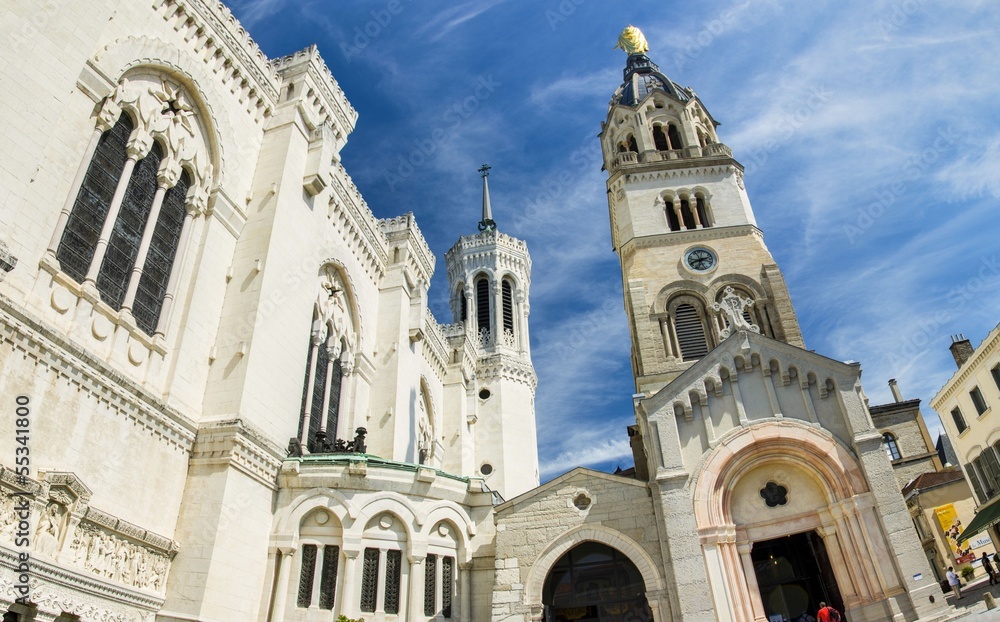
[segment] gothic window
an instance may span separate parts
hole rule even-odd
[[[481,335],[484,330],[488,336],[492,333],[492,326],[490,308],[490,287],[488,279],[484,276],[480,276],[475,282],[476,288],[476,302],[477,330]]]
[[[185,206],[186,196],[191,183],[190,176],[184,170],[176,184],[166,192],[152,236],[147,256],[142,268],[132,312],[138,326],[147,333],[151,334],[155,329],[159,320],[171,270],[180,241],[182,228],[186,213]]]
[[[150,336],[162,329],[161,318],[177,284],[170,276],[179,266],[176,256],[183,237],[189,234],[189,216],[202,206],[208,181],[201,176],[212,170],[203,128],[183,89],[146,68],[131,72],[102,103],[98,116],[101,128],[114,121],[114,125],[100,136],[71,206],[62,211],[48,251],[58,262],[61,270],[75,281],[96,287],[102,302],[115,311],[131,314],[138,329]],[[198,191],[188,194],[193,185]]]
[[[360,608],[362,612],[371,613],[375,611],[377,600],[377,594],[378,576],[380,556],[380,550],[376,548],[366,548],[364,552],[362,581],[361,586]]]
[[[103,301],[116,310],[121,308],[139,249],[140,242],[150,211],[157,188],[157,172],[164,153],[158,142],[154,142],[149,153],[136,163],[129,181],[119,212],[108,241],[106,251],[96,279],[96,284]]]
[[[956,426],[957,430],[959,434],[963,433],[968,427],[965,420],[960,408],[956,407],[951,411],[951,415]]]
[[[659,151],[666,151],[670,149],[666,134],[664,133],[662,125],[656,124],[653,128],[653,137],[655,148]]]
[[[989,408],[978,386],[970,390],[970,397],[978,414],[979,415],[983,415]]]
[[[60,241],[56,255],[62,270],[77,282],[83,281],[91,264],[100,234],[108,213],[113,196],[127,159],[126,146],[134,125],[128,114],[122,114],[115,125],[101,136],[97,149],[89,165]]]
[[[670,149],[681,149],[683,146],[677,129],[675,125],[671,123],[668,126],[667,136],[669,143]]]
[[[302,398],[300,405],[299,438],[310,452],[318,453],[330,451],[336,436],[344,375],[345,360],[349,360],[353,326],[346,307],[346,292],[341,280],[333,268],[326,268],[323,274],[323,283],[314,306],[312,327],[307,355]]]
[[[297,606],[301,608],[308,608],[311,604],[315,569],[317,553],[317,546],[312,544],[306,544],[301,547],[302,562],[298,592],[297,599]]]
[[[898,460],[902,457],[899,449],[896,437],[891,433],[887,432],[882,435],[883,442],[883,446],[887,454],[892,461]]]
[[[679,304],[675,309],[673,317],[676,336],[682,360],[687,361],[696,360],[706,355],[709,349],[705,328],[702,318],[697,309],[689,304]]]
[[[502,309],[503,329],[505,333],[513,333],[514,329],[513,302],[512,285],[509,280],[505,279],[502,282]]]
[[[459,315],[459,320],[463,323],[467,320],[468,314],[468,303],[464,289],[464,285],[459,284],[456,293],[458,299]]]

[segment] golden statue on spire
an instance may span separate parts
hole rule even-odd
[[[630,24],[621,32],[615,49],[621,49],[625,51],[629,54],[645,54],[649,49],[648,44],[642,32],[637,28]]]

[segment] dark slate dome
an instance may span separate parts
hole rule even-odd
[[[618,88],[611,100],[611,105],[617,105],[635,106],[647,96],[653,89],[661,89],[682,102],[688,101],[691,97],[691,93],[670,80],[664,74],[660,72],[659,67],[643,54],[629,54],[624,74],[623,84]]]

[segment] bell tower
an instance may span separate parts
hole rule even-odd
[[[445,255],[448,278],[450,285],[453,322],[461,326],[472,345],[476,363],[470,422],[476,475],[483,476],[490,488],[508,499],[537,486],[539,481],[534,400],[537,381],[530,357],[528,325],[531,260],[525,242],[499,231],[493,217],[488,184],[490,167],[484,164],[479,170],[483,182],[482,218],[478,225],[479,233],[462,237]]]
[[[743,184],[743,167],[715,132],[718,125],[693,90],[670,81],[646,54],[648,48],[639,30],[629,26],[618,42],[628,54],[622,83],[613,95],[600,136],[605,168],[613,247],[620,257],[626,310],[629,317],[636,392],[653,394],[726,338],[729,322],[719,306],[729,287],[738,295],[753,302],[743,309],[743,318],[765,335],[803,348],[804,343],[783,277],[765,244]]]

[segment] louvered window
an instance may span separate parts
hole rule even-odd
[[[994,496],[997,492],[997,484],[995,475],[991,471],[985,460],[982,454],[972,461],[979,477],[985,495],[984,502]]]
[[[424,616],[434,616],[436,605],[436,570],[437,556],[430,553],[427,557],[425,562],[424,593]]]
[[[386,614],[397,614],[399,611],[400,593],[401,575],[401,551],[397,550],[386,550],[386,566],[385,587],[384,610]]]
[[[95,281],[103,301],[116,310],[121,308],[130,276],[137,256],[142,235],[157,188],[157,173],[162,157],[162,150],[158,143],[154,142],[149,154],[136,164],[126,190],[118,216],[113,227],[103,261]]]
[[[463,290],[459,292],[460,300],[459,304],[460,308],[460,321],[464,323],[467,319],[468,313],[468,302]]]
[[[376,548],[366,548],[364,553],[361,589],[360,608],[362,612],[371,613],[375,611],[377,600],[377,592],[380,550]]]
[[[301,556],[302,562],[297,598],[297,606],[301,608],[308,608],[311,604],[317,552],[317,545],[306,544],[302,546]]]
[[[981,458],[986,471],[992,483],[993,494],[1000,492],[1000,465],[994,452],[992,447],[987,446],[981,453]]]
[[[965,463],[965,471],[980,503],[980,504],[985,503],[988,499],[981,482],[979,476],[972,463]]]
[[[321,580],[320,584],[319,607],[326,610],[332,610],[334,606],[339,559],[339,547],[330,545],[324,546]]]
[[[477,332],[481,333],[484,329],[488,333],[492,333],[492,328],[490,310],[490,292],[489,283],[486,278],[481,278],[476,281]]]
[[[514,328],[512,288],[510,281],[503,280],[502,285],[502,295],[503,317],[503,327],[504,331],[513,333]]]
[[[180,240],[182,227],[186,213],[185,208],[186,195],[190,186],[190,177],[183,171],[177,184],[166,192],[152,236],[148,253],[144,262],[132,311],[137,324],[146,334],[152,334],[157,326],[171,270]]]
[[[83,281],[91,264],[99,237],[108,213],[115,190],[127,159],[126,146],[134,126],[128,114],[122,114],[114,126],[102,135],[95,153],[89,165],[60,241],[56,254],[62,271],[78,282]]]
[[[706,339],[705,328],[697,310],[691,304],[679,304],[675,310],[674,319],[677,338],[683,360],[686,361],[699,359],[708,353],[708,344]]]

